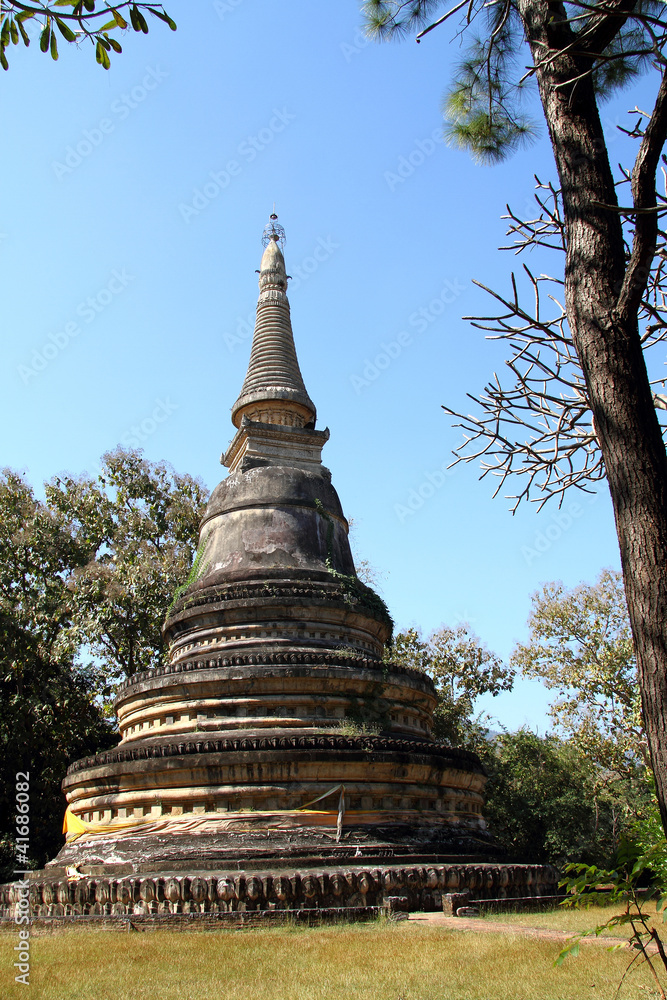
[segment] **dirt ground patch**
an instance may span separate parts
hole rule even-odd
[[[573,936],[574,932],[570,931],[531,927],[516,923],[486,920],[482,918],[449,917],[437,912],[431,913],[412,913],[408,915],[407,925],[427,925],[466,933],[515,934],[520,937],[526,937],[555,942],[564,942]],[[617,937],[606,936],[583,938],[582,943],[600,944],[608,948],[623,942]]]

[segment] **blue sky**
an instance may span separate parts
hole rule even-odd
[[[515,516],[473,465],[442,472],[459,437],[440,404],[468,410],[466,392],[477,393],[503,364],[506,350],[461,319],[490,305],[472,279],[504,291],[521,260],[496,250],[504,241],[506,202],[521,213],[531,197],[534,173],[546,181],[555,175],[544,130],[536,143],[499,167],[480,167],[441,141],[440,97],[460,53],[442,28],[421,43],[378,45],[363,38],[357,0],[325,4],[244,0],[190,3],[172,0],[166,6],[180,27],[175,34],[156,21],[147,37],[130,36],[106,73],[87,49],[63,51],[57,65],[35,49],[10,51],[11,70],[0,77],[4,147],[0,243],[3,313],[1,415],[3,464],[22,470],[35,486],[59,472],[94,470],[102,453],[121,442],[141,445],[149,459],[164,459],[214,486],[225,473],[218,459],[232,435],[229,413],[247,369],[262,229],[274,204],[288,235],[285,249],[296,343],[306,386],[318,409],[318,426],[332,430],[324,455],[348,517],[353,518],[355,552],[376,567],[382,593],[399,627],[433,628],[467,619],[486,643],[504,657],[525,634],[531,595],[545,581],[592,582],[603,567],[618,567],[618,550],[606,487],[595,497],[572,496],[559,523],[556,507],[520,509]],[[548,694],[535,681],[483,705],[509,729],[524,724],[544,729]],[[604,106],[619,157],[625,146],[612,130],[637,97]],[[533,255],[529,263],[537,272],[556,265]]]

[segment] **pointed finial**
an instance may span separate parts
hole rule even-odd
[[[274,210],[270,216],[270,222],[264,228],[262,238],[262,244],[265,249],[272,240],[280,246],[281,250],[284,249],[285,239],[285,232],[283,227],[277,223],[278,216],[275,212],[275,202],[274,205]]]
[[[285,263],[280,244],[284,239],[284,232],[273,212],[264,230],[262,242],[264,248],[259,271],[259,295],[257,313],[249,364],[241,392],[232,409],[232,422],[239,429],[245,416],[252,421],[297,427],[313,426],[316,418],[316,409],[306,390],[296,354],[290,317]]]

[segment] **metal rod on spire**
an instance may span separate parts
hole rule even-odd
[[[281,250],[284,249],[285,239],[285,230],[277,221],[278,217],[275,211],[275,202],[274,209],[270,217],[270,222],[264,228],[262,236],[262,244],[265,249],[271,241],[277,242]]]

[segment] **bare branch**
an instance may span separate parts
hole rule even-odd
[[[422,37],[427,34],[435,28],[441,25],[453,15],[467,5],[469,9],[467,19],[469,22],[470,20],[471,9],[473,0],[463,0],[444,15],[416,35],[416,41],[419,43]]]
[[[488,334],[490,339],[507,341],[511,353],[505,365],[512,378],[508,386],[496,374],[480,396],[469,396],[481,412],[477,416],[462,414],[444,405],[443,409],[458,421],[455,426],[463,430],[464,442],[455,451],[455,463],[480,460],[482,478],[490,474],[499,478],[494,497],[512,476],[520,476],[521,491],[510,496],[514,512],[523,499],[538,503],[539,510],[553,496],[561,505],[566,491],[571,488],[593,493],[596,485],[606,474],[593,423],[585,381],[571,337],[564,304],[548,290],[555,286],[562,290],[562,279],[543,274],[535,275],[524,265],[523,271],[532,299],[531,307],[524,306],[516,275],[511,273],[511,295],[504,296],[479,282],[474,282],[499,304],[502,310],[493,315],[463,317]],[[518,238],[507,248],[517,253],[536,246],[565,250],[565,239],[559,190],[536,179],[536,201],[540,209],[536,219],[523,220],[508,208],[509,234]],[[667,233],[657,230],[659,240],[638,315],[647,322],[642,340],[644,351],[667,339]],[[667,397],[654,393],[655,407],[667,409]],[[638,129],[635,137],[644,141],[644,133]],[[656,379],[654,384],[664,385],[665,379]]]
[[[632,253],[618,299],[618,312],[626,317],[639,308],[655,254],[658,231],[655,182],[659,158],[667,137],[667,70],[662,76],[653,112],[647,124],[637,157],[632,175],[633,202],[638,215],[635,227]]]

